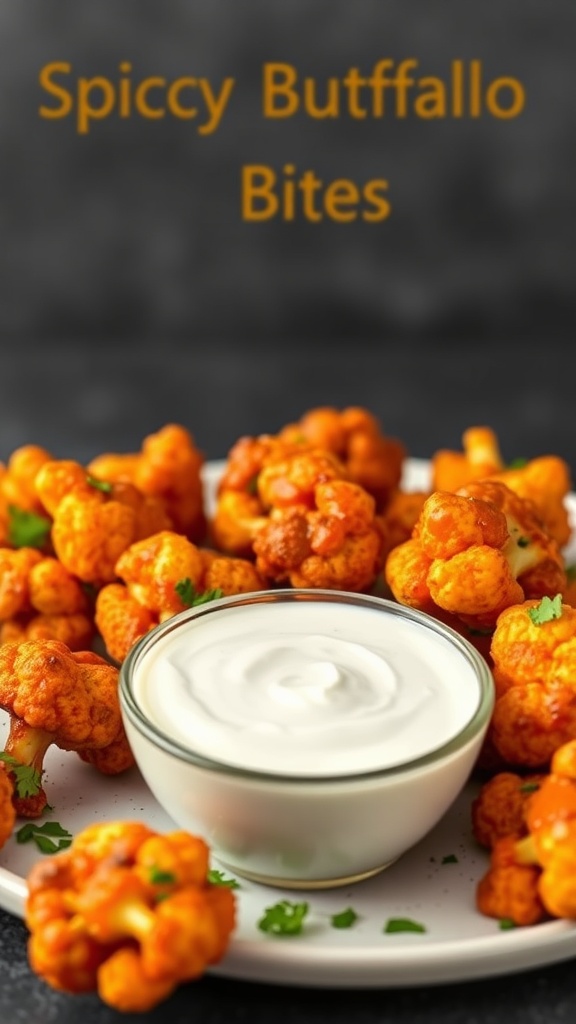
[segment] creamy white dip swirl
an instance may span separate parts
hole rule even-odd
[[[456,645],[435,630],[372,607],[317,600],[252,604],[220,609],[187,622],[160,638],[135,665],[134,698],[157,729],[199,755],[245,768],[294,776],[331,776],[357,774],[407,763],[442,746],[459,732],[473,716],[481,698],[474,668]]]

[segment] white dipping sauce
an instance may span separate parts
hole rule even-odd
[[[244,768],[293,776],[331,776],[356,774],[405,764],[442,746],[458,734],[474,715],[481,699],[475,668],[455,644],[430,628],[384,610],[335,602],[309,600],[238,605],[191,619],[159,638],[136,662],[133,683],[135,702],[158,730],[197,754]]]

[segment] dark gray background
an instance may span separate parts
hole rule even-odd
[[[42,443],[60,457],[89,458],[105,449],[128,450],[169,419],[187,424],[209,458],[221,457],[240,434],[275,430],[314,404],[364,404],[419,457],[459,442],[463,428],[486,422],[498,429],[506,458],[557,450],[576,469],[574,429],[576,160],[576,7],[573,0],[289,0],[0,0],[0,125],[0,459],[25,442]],[[167,1006],[174,1021],[239,1022],[359,1020],[364,1024],[478,1024],[568,1024],[576,997],[570,963],[520,975],[436,989],[366,993],[319,993],[209,980],[179,991]],[[355,66],[366,72],[381,57],[417,57],[423,74],[446,75],[450,59],[481,59],[488,75],[515,75],[526,85],[527,109],[517,121],[367,122],[262,121],[259,110],[260,69],[263,61],[287,61],[320,81]],[[200,139],[189,123],[109,119],[80,139],[71,121],[45,121],[38,117],[40,68],[53,60],[69,60],[78,75],[113,74],[121,60],[132,60],[135,74],[235,76],[235,97],[218,134]],[[249,162],[312,168],[322,177],[389,178],[394,214],[381,225],[243,224],[239,204],[240,167]],[[27,969],[24,926],[0,912],[0,1020],[102,1023],[123,1019],[90,997],[73,998],[49,992]]]
[[[286,4],[267,0],[2,0],[0,83],[0,338],[5,353],[0,381],[0,459],[24,441],[41,441],[58,454],[84,458],[106,448],[132,447],[166,420],[185,422],[209,458],[224,455],[238,434],[274,430],[314,404],[365,404],[377,414],[388,432],[404,438],[413,455],[429,456],[436,447],[457,445],[464,427],[484,421],[496,426],[508,457],[557,450],[576,465],[573,425],[575,200],[576,8],[571,0],[354,0],[293,0]],[[314,121],[304,117],[268,122],[261,117],[261,66],[266,61],[288,61],[320,83],[355,66],[366,74],[380,57],[419,59],[419,73],[447,77],[451,59],[482,59],[486,78],[513,74],[526,86],[527,106],[519,119]],[[154,74],[237,78],[231,104],[217,133],[201,138],[190,121],[110,118],[95,124],[88,136],[77,136],[72,118],[52,122],[38,117],[39,104],[52,102],[38,85],[39,70],[54,59],[70,61],[74,76],[117,75],[119,61],[131,60],[134,80]],[[389,179],[393,214],[382,224],[242,223],[240,212],[240,168],[259,161],[277,168],[290,161],[329,180],[343,176],[361,183],[375,176]]]

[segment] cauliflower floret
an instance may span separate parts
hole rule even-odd
[[[55,744],[66,751],[102,748],[117,741],[122,732],[122,722],[118,697],[118,670],[93,652],[73,652],[56,640],[37,640],[20,643],[6,643],[0,646],[0,707],[10,714],[10,728],[4,752],[19,764],[33,768],[36,778],[34,792],[27,794],[16,793],[15,806],[19,814],[29,817],[37,817],[47,804],[46,795],[42,787],[43,758],[50,745]]]
[[[208,881],[208,848],[201,838],[179,831],[160,835],[139,822],[111,822],[87,828],[76,836],[68,850],[37,863],[29,874],[25,920],[30,932],[28,951],[31,968],[52,987],[71,993],[97,991],[103,1001],[120,1012],[147,1012],[167,997],[181,983],[200,977],[208,966],[219,961],[225,953],[236,922],[236,906],[233,891]]]
[[[292,586],[360,591],[367,589],[375,582],[383,564],[384,532],[383,523],[375,516],[375,499],[359,486],[343,479],[317,484],[314,490],[314,508],[299,507],[275,509],[268,522],[258,533],[253,545],[256,556],[256,567],[262,576],[279,583],[288,581]]]

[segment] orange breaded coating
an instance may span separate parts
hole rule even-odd
[[[509,559],[521,584],[526,598],[536,597],[564,592],[567,585],[566,569],[559,545],[552,535],[544,528],[538,512],[530,498],[520,496],[500,481],[494,480],[472,481],[458,493],[489,502],[502,511],[505,515],[511,540]]]
[[[454,492],[472,480],[481,479],[504,470],[504,463],[501,455],[499,443],[496,433],[489,426],[470,426],[462,435],[463,451],[454,451],[447,449],[440,449],[433,456],[431,462],[432,490]]]
[[[375,497],[379,512],[385,508],[392,493],[399,485],[406,453],[405,445],[397,439],[385,435],[377,418],[367,409],[360,407],[348,407],[342,410],[329,406],[310,409],[297,422],[286,426],[279,432],[279,439],[294,443],[302,442],[335,454],[343,464],[350,480],[360,485]]]
[[[559,669],[558,659],[562,654],[572,652],[572,644],[565,646],[576,637],[576,610],[563,602],[557,602],[557,614],[544,615],[539,613],[541,601],[532,599],[504,610],[499,617],[491,641],[491,657],[493,665],[493,672],[498,694],[502,694],[508,687],[533,683],[545,684],[555,676]]]
[[[103,639],[108,656],[120,664],[132,646],[159,622],[159,617],[133,596],[125,584],[119,582],[105,585],[99,592],[96,599],[95,623]]]
[[[236,902],[231,889],[208,882],[208,847],[202,839],[179,830],[162,835],[137,822],[112,822],[88,828],[76,836],[68,850],[37,863],[29,874],[25,920],[30,932],[28,951],[31,968],[52,987],[71,993],[96,991],[104,1002],[120,1012],[146,1012],[168,997],[179,984],[201,977],[207,968],[221,959],[226,951],[236,923]]]
[[[439,450],[432,458],[432,490],[457,491],[472,481],[490,479],[505,483],[508,488],[521,497],[531,501],[546,532],[552,536],[560,547],[566,544],[570,536],[570,529],[566,498],[571,488],[570,469],[566,461],[555,455],[546,455],[523,461],[518,465],[506,466],[503,461],[497,436],[489,426],[469,427],[462,436],[463,451]]]
[[[85,467],[75,460],[69,459],[52,459],[45,462],[39,471],[35,479],[35,492],[42,508],[53,518],[61,501],[67,496],[72,494],[87,498],[93,497],[97,489],[90,481],[90,477]]]
[[[252,545],[258,531],[266,522],[272,508],[296,505],[312,508],[315,484],[330,479],[347,478],[346,469],[335,455],[322,449],[315,449],[303,439],[287,442],[271,435],[262,435],[255,438],[246,436],[239,439],[230,451],[217,489],[216,506],[210,524],[211,541],[219,551],[240,557],[253,557]]]
[[[66,568],[84,582],[91,583],[98,587],[116,578],[115,565],[122,552],[133,543],[166,527],[168,522],[164,508],[154,499],[148,498],[130,483],[117,483],[107,488],[91,487],[88,493],[73,492],[62,498],[56,507],[52,529],[52,539],[56,555]]]
[[[477,797],[473,800],[471,809],[473,834],[479,844],[490,849],[501,839],[506,836],[524,836],[528,831],[525,818],[526,806],[529,798],[544,776],[540,774],[520,775],[510,771],[503,771],[497,773],[482,785]]]
[[[98,491],[84,500],[73,493],[64,497],[58,505],[52,529],[53,544],[57,555],[64,566],[81,580],[99,586],[115,579],[115,566],[120,554],[135,540],[135,522],[133,510],[120,502],[108,500]]]
[[[273,435],[264,434],[256,437],[246,435],[239,438],[233,445],[228,453],[218,485],[218,496],[231,491],[254,495],[257,491],[257,480],[260,473],[267,464],[282,460],[300,452],[310,450],[311,446],[301,437],[290,442]]]
[[[52,455],[43,447],[31,444],[22,446],[14,451],[9,458],[5,468],[5,472],[0,475],[0,493],[8,505],[13,505],[22,510],[39,513],[43,510],[35,488],[36,477],[44,464],[52,459]]]
[[[225,596],[265,589],[266,582],[251,562],[198,547],[182,535],[169,531],[163,531],[129,547],[121,556],[115,567],[120,582],[108,584],[99,591],[96,600],[95,622],[111,658],[121,662],[135,642],[154,626],[194,603],[216,596]]]
[[[0,642],[40,639],[58,639],[75,651],[89,646],[94,638],[95,626],[86,595],[79,581],[55,557],[42,555],[37,549],[21,548],[16,550],[0,549]]]
[[[502,920],[508,920],[519,926],[530,926],[545,920],[548,915],[539,893],[540,868],[536,865],[518,863],[516,852],[516,837],[508,836],[497,840],[492,850],[489,869],[478,883],[476,890],[476,908],[484,915]]]
[[[284,459],[276,459],[263,467],[257,478],[257,492],[264,510],[286,508],[297,506],[308,509],[315,508],[315,490],[317,485],[333,480],[348,479],[348,475],[342,462],[334,454],[318,449],[293,454]]]
[[[496,701],[488,731],[488,740],[507,764],[546,769],[555,750],[576,736],[576,610],[562,602],[561,594],[552,599],[530,600],[504,610],[499,617],[491,640],[490,657],[496,689]]]
[[[103,454],[92,460],[88,467],[89,472],[97,478],[113,482],[132,482],[143,494],[160,501],[166,511],[169,521],[163,528],[171,528],[198,543],[204,538],[206,527],[203,499],[202,469],[204,462],[204,457],[197,447],[192,436],[184,426],[177,424],[167,424],[158,431],[149,435],[144,439],[139,452],[126,454]]]
[[[495,474],[490,478],[505,483],[508,488],[521,497],[532,502],[544,528],[562,548],[570,538],[571,530],[566,499],[571,489],[571,476],[568,464],[560,456],[548,455],[535,458],[518,467],[505,469]]]
[[[557,544],[540,528],[531,506],[500,483],[483,481],[469,484],[465,493],[435,492],[426,499],[410,540],[393,548],[385,562],[385,579],[397,601],[431,612],[436,607],[456,617],[472,629],[493,629],[499,614],[504,608],[521,602],[528,596],[554,595],[566,586],[566,574]]]
[[[231,489],[220,492],[218,497],[215,513],[210,523],[210,533],[212,542],[222,552],[241,557],[253,557],[253,542],[258,532],[268,521],[258,496]]]
[[[291,586],[363,591],[374,583],[383,563],[384,529],[375,512],[375,499],[358,485],[341,479],[317,484],[314,490],[314,509],[299,507],[275,509],[264,527],[258,532],[253,545],[256,556],[256,567],[263,577],[278,583],[288,582]]]
[[[73,651],[83,650],[91,645],[95,636],[95,624],[92,616],[81,612],[57,615],[43,614],[33,614],[29,616],[20,616],[0,624],[0,644],[8,642],[22,642],[26,640],[43,640],[52,639],[63,643]]]
[[[555,750],[563,743],[576,736],[576,687],[551,685],[543,686],[538,683],[529,683],[522,686],[511,686],[496,702],[489,728],[489,733],[492,743],[507,764],[538,768],[547,766]]]
[[[525,886],[524,898],[534,904],[535,893],[545,916],[576,919],[576,740],[571,740],[558,748],[552,758],[549,772],[540,779],[538,785],[527,799],[524,809],[525,835],[510,835],[497,841],[494,847],[490,867],[477,889],[477,902],[481,912],[495,916],[508,916],[517,923],[536,923],[529,918],[522,920],[518,911],[521,881]]]
[[[159,622],[186,608],[175,586],[180,580],[189,579],[196,588],[200,585],[204,569],[204,563],[200,549],[183,535],[170,531],[162,531],[129,546],[119,558],[115,566],[115,573],[127,586],[131,594],[146,608],[158,617]]]
[[[16,812],[13,801],[14,788],[12,782],[9,777],[7,768],[4,762],[0,759],[0,849],[11,835],[13,831],[16,819]]]
[[[37,817],[46,806],[47,798],[42,786],[43,759],[50,745],[55,744],[65,750],[100,749],[117,740],[123,728],[117,691],[119,670],[91,651],[73,652],[56,640],[34,640],[21,643],[6,643],[0,646],[0,707],[10,714],[10,727],[4,752],[21,765],[30,766],[36,772],[37,784],[29,795],[16,792],[15,805],[19,814],[29,817]]]
[[[263,590],[267,588],[267,582],[249,560],[237,557],[222,555],[209,549],[201,549],[203,564],[203,574],[200,586],[201,592],[219,591],[223,597]]]
[[[37,549],[25,547],[14,550],[9,548],[0,548],[0,621],[5,621],[32,610],[29,581],[31,571],[33,567],[42,561],[43,555]]]
[[[394,548],[410,539],[421,512],[424,503],[429,496],[429,492],[421,491],[406,492],[399,489],[393,492],[387,504],[383,517],[386,529],[386,555]]]

